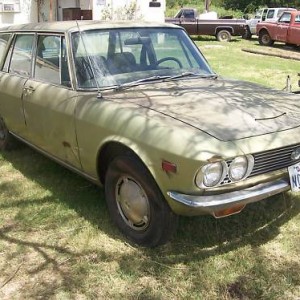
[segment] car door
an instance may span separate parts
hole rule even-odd
[[[29,140],[35,145],[61,161],[70,164],[76,168],[81,169],[80,160],[78,154],[74,116],[77,98],[77,92],[71,87],[64,36],[52,34],[37,34],[36,57],[34,61],[33,73],[33,77],[26,82],[24,88],[23,103],[26,123],[29,134]]]
[[[287,12],[284,12],[278,21],[278,25],[276,29],[275,36],[275,40],[278,41],[286,42],[287,40],[288,29],[289,29],[291,18],[291,13]]]
[[[10,46],[8,53],[3,61],[3,66],[0,75],[0,88],[1,94],[0,109],[0,113],[4,120],[9,130],[21,137],[26,138],[27,130],[25,122],[22,101],[23,89],[26,82],[31,75],[33,51],[35,36],[34,34],[15,34],[13,41]]]
[[[287,43],[293,44],[296,45],[300,45],[300,14],[298,14],[294,16],[294,20],[293,25],[290,26],[288,34]]]

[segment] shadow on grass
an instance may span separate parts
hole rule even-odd
[[[277,42],[275,43],[271,46],[264,46],[260,45],[258,41],[257,41],[253,44],[256,46],[260,49],[263,50],[273,49],[274,50],[279,50],[279,51],[284,53],[288,52],[298,54],[300,53],[300,47],[295,45],[288,45],[284,43]]]
[[[156,277],[163,276],[168,273],[179,264],[188,265],[247,246],[255,248],[268,242],[279,234],[280,227],[300,213],[300,203],[294,200],[291,194],[287,193],[248,206],[241,214],[217,220],[210,216],[203,216],[191,218],[181,217],[177,234],[171,242],[164,246],[153,249],[136,248],[137,252],[122,254],[118,257],[114,254],[100,250],[97,255],[99,261],[111,262],[118,261],[120,267],[124,273],[133,274],[150,274]],[[111,222],[107,211],[102,189],[92,184],[30,149],[25,147],[18,151],[3,154],[4,158],[8,161],[27,178],[37,183],[51,192],[51,199],[42,199],[42,201],[54,201],[53,199],[65,204],[79,215],[103,232],[116,239],[125,240],[118,232]],[[21,246],[30,247],[44,258],[44,263],[36,268],[32,273],[37,273],[51,264],[64,280],[61,284],[71,290],[83,285],[83,279],[89,271],[83,268],[79,275],[75,276],[65,270],[61,269],[57,261],[46,254],[46,249],[58,252],[67,255],[75,264],[78,257],[90,253],[72,253],[67,248],[39,243],[29,242],[14,238],[9,235],[13,227],[8,226],[0,230],[0,239]],[[244,279],[240,279],[228,286],[219,287],[221,292],[226,292],[233,297],[239,297],[239,292],[246,296],[251,296],[256,287],[250,290],[245,286]],[[35,205],[34,200],[12,202],[11,206]],[[55,288],[48,288],[45,282],[43,293],[46,297],[54,293]],[[299,264],[290,269],[293,275],[300,268]],[[9,204],[0,204],[0,209],[8,208]],[[153,291],[145,291],[144,296],[153,295]],[[41,295],[42,290],[34,290],[30,295],[34,293]],[[200,283],[199,279],[195,279],[195,286]],[[263,258],[258,254],[257,263]],[[272,272],[285,272],[281,269]],[[270,273],[265,270],[266,276]]]
[[[217,38],[213,36],[190,36],[192,40],[196,42],[196,41],[201,42],[217,42],[222,44],[226,44],[226,42],[219,42],[215,39]],[[230,43],[237,43],[241,41],[241,37],[239,37],[233,36],[231,40],[230,39]]]
[[[178,228],[177,235],[169,245],[161,248],[171,253],[173,251],[178,255],[186,256],[187,248],[191,253],[200,249],[210,249],[201,251],[204,257],[229,251],[246,244],[257,245],[263,244],[277,235],[281,226],[295,216],[300,213],[300,207],[299,202],[295,202],[290,193],[284,193],[257,203],[249,204],[242,213],[222,219],[215,219],[211,216],[187,217],[181,217]],[[26,177],[36,182],[44,188],[50,191],[54,198],[66,204],[84,218],[101,230],[105,230],[106,233],[115,238],[120,236],[110,221],[102,189],[92,184],[81,177],[71,172],[39,154],[29,148],[24,146],[23,150],[6,153],[2,156],[7,160]],[[32,204],[30,200],[26,200],[26,202],[13,203],[10,205],[21,205]],[[111,226],[102,227],[103,219],[105,224],[109,223]]]

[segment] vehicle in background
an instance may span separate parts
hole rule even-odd
[[[296,90],[298,91],[293,91],[293,93],[298,94],[300,94],[300,90]],[[298,81],[298,87],[300,87],[300,79]],[[300,78],[300,73],[297,74],[299,78]]]
[[[288,11],[297,10],[293,8],[285,8],[279,7],[281,8],[263,8],[256,11],[255,17],[246,21],[246,29],[245,34],[242,38],[249,39],[253,36],[251,35],[256,35],[256,25],[261,22],[276,22],[280,17],[284,11]]]
[[[281,16],[277,22],[264,22],[257,24],[257,33],[259,37],[259,41],[260,45],[267,46],[271,46],[275,41],[282,42],[292,45],[296,45],[296,46],[300,45],[300,11],[285,11]]]
[[[217,19],[216,16],[211,13],[198,15],[197,10],[193,8],[181,8],[176,14],[173,18],[165,18],[166,23],[172,23],[178,25],[182,27],[187,31],[189,35],[208,35],[215,36],[219,42],[220,41],[227,42],[231,40],[232,36],[243,36],[245,32],[246,24],[246,20],[242,19]],[[211,16],[213,19],[207,19],[207,16]]]

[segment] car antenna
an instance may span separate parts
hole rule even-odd
[[[98,99],[102,99],[103,97],[102,93],[101,93],[99,85],[96,79],[94,67],[92,63],[92,61],[89,54],[88,54],[87,50],[83,37],[82,32],[80,28],[79,24],[77,20],[76,21],[75,19],[79,34],[79,35],[83,45],[86,56],[87,56],[89,65],[90,65],[92,74],[96,84],[97,90],[97,97]]]

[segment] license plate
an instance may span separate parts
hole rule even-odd
[[[291,189],[293,192],[297,192],[300,191],[300,163],[298,163],[289,167],[288,168],[289,175],[290,179]]]

